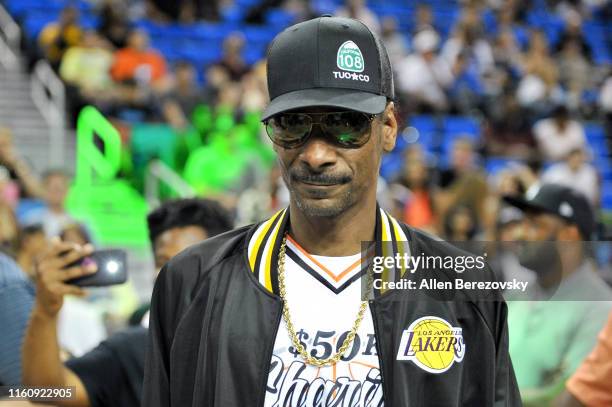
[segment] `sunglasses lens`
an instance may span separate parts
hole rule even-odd
[[[328,134],[333,137],[338,144],[348,147],[357,147],[366,143],[369,137],[369,131],[370,120],[368,116],[362,113],[356,112],[342,112],[340,113],[333,113],[326,115],[323,121],[324,130]]]
[[[281,146],[288,148],[298,146],[310,132],[312,125],[312,121],[311,117],[305,114],[298,114],[282,114],[272,117],[266,124],[266,131],[273,142]]]

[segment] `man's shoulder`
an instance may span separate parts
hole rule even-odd
[[[8,256],[0,252],[0,289],[4,287],[11,286],[17,284],[29,285],[27,277],[21,270],[15,261]]]

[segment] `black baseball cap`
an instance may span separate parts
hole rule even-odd
[[[358,20],[347,18],[324,16],[290,26],[275,37],[268,51],[267,60],[267,76],[270,101],[262,116],[262,121],[284,111],[308,107],[334,107],[362,112],[369,114],[378,114],[383,112],[389,99],[394,99],[393,78],[389,59],[385,48],[380,39]]]
[[[508,203],[524,211],[529,211],[539,213],[549,213],[560,217],[568,222],[577,226],[585,240],[591,239],[595,228],[595,220],[593,211],[590,204],[585,196],[581,193],[571,188],[565,186],[554,184],[543,184],[533,193],[528,192],[525,198],[518,198],[505,195],[504,200]]]

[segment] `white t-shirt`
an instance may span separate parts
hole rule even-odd
[[[451,85],[454,79],[451,68],[443,58],[437,57],[432,63],[428,63],[420,54],[411,54],[401,60],[395,68],[398,88],[401,92],[411,94],[417,94],[430,104],[441,105],[446,104],[446,99],[445,88]]]
[[[368,307],[354,341],[337,364],[320,368],[306,364],[300,355],[294,350],[285,323],[281,321],[275,342],[268,380],[265,407],[308,406],[378,407],[383,405],[383,391],[371,312]],[[343,257],[328,257],[311,255],[288,237],[285,262],[286,293],[292,321],[296,331],[308,352],[321,359],[334,355],[347,334],[352,328],[361,304],[361,273],[360,254]]]
[[[576,171],[572,170],[567,163],[562,162],[552,165],[542,176],[542,182],[547,183],[560,184],[574,189],[584,194],[592,205],[596,205],[598,196],[599,186],[597,172],[593,166],[585,163]]]
[[[578,122],[571,120],[566,124],[565,130],[561,132],[553,119],[544,119],[537,122],[534,126],[534,135],[540,149],[546,160],[563,160],[573,150],[577,148],[586,148],[586,140],[583,128]]]

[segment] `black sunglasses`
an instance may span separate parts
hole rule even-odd
[[[343,112],[308,113],[281,113],[272,117],[264,122],[267,134],[274,143],[286,149],[290,149],[299,147],[306,143],[312,133],[313,125],[318,124],[324,136],[334,144],[344,148],[358,148],[364,145],[370,138],[371,123],[376,116],[354,111],[345,111]]]

